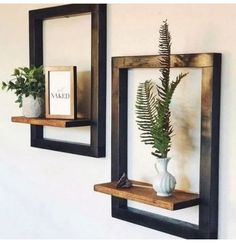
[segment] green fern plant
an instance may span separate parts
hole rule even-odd
[[[141,135],[141,141],[146,144],[150,144],[154,148],[153,155],[159,158],[166,158],[169,151],[171,147],[171,138],[173,135],[173,127],[171,124],[170,118],[171,116],[170,105],[174,92],[180,82],[188,73],[181,73],[174,79],[176,80],[170,82],[170,66],[171,44],[171,37],[170,33],[168,29],[168,24],[166,19],[161,26],[159,31],[160,35],[159,42],[159,54],[161,55],[160,60],[161,67],[160,72],[161,74],[159,78],[160,82],[160,85],[156,85],[152,80],[148,80],[144,82],[139,84],[137,92],[136,107],[137,120],[138,128],[142,131]]]

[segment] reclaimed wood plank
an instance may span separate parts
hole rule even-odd
[[[38,118],[27,118],[23,116],[15,116],[11,118],[11,120],[12,122],[23,123],[34,125],[46,126],[61,127],[65,128],[72,127],[88,126],[91,125],[91,121],[87,119],[82,119],[84,118],[73,120],[54,119]]]
[[[141,182],[137,181],[132,181],[133,185],[131,188],[126,189],[120,188],[116,188],[116,181],[107,183],[97,184],[93,187],[95,191],[103,193],[117,197],[142,203],[158,207],[170,210],[176,210],[192,206],[199,205],[199,195],[194,193],[190,193],[178,190],[175,190],[171,196],[167,197],[163,197],[157,196],[155,191],[153,189],[151,184]]]

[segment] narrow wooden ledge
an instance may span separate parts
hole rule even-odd
[[[48,126],[59,127],[67,128],[70,127],[76,127],[87,126],[91,125],[91,121],[87,119],[80,118],[80,119],[71,120],[55,119],[37,118],[28,118],[21,116],[15,116],[11,118],[11,120],[12,122],[23,123],[34,125]]]
[[[171,197],[161,197],[157,196],[151,185],[146,183],[136,181],[132,181],[134,185],[128,189],[124,189],[116,188],[116,182],[105,183],[101,184],[97,184],[93,187],[95,191],[111,195],[117,197],[142,203],[170,210],[176,210],[194,206],[199,204],[199,195],[192,193],[188,193],[181,191],[175,190]],[[139,185],[141,186],[134,186]]]

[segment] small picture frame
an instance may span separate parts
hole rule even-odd
[[[46,106],[45,113],[45,118],[66,119],[76,119],[76,89],[77,71],[76,66],[49,66],[45,68],[45,108]]]

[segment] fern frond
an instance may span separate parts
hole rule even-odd
[[[180,82],[188,73],[181,73],[176,77],[175,81],[172,81],[170,87],[169,94],[170,98],[169,99],[171,100],[173,94],[176,88]]]
[[[156,110],[157,102],[155,97],[152,92],[153,88],[153,84],[151,80],[139,84],[138,91],[137,90],[136,109],[137,119],[136,121],[139,127],[138,128],[144,133],[141,133],[142,142],[146,144],[154,144],[154,140],[152,135],[151,133],[151,129],[155,123],[156,121],[157,112]]]
[[[162,67],[160,70],[161,74],[161,77],[159,78],[161,82],[162,87],[164,92],[167,92],[168,90],[169,84],[170,64],[171,43],[171,37],[168,28],[168,24],[166,19],[161,26],[159,31],[160,35],[159,40],[159,54],[161,55],[160,59],[160,63]],[[163,97],[162,97],[163,99],[165,98]]]
[[[159,76],[160,84],[155,86],[158,96],[157,98],[153,93],[154,85],[150,80],[140,84],[137,91],[136,107],[137,121],[138,127],[142,132],[140,136],[143,143],[152,145],[154,151],[151,153],[155,156],[161,158],[165,158],[170,150],[171,146],[171,138],[173,135],[174,129],[170,122],[171,114],[170,109],[170,105],[174,92],[176,88],[180,82],[188,73],[182,73],[176,77],[174,81],[170,82],[170,70],[171,38],[170,33],[168,29],[168,24],[166,19],[160,27],[159,49],[161,70],[160,68],[161,75]]]

